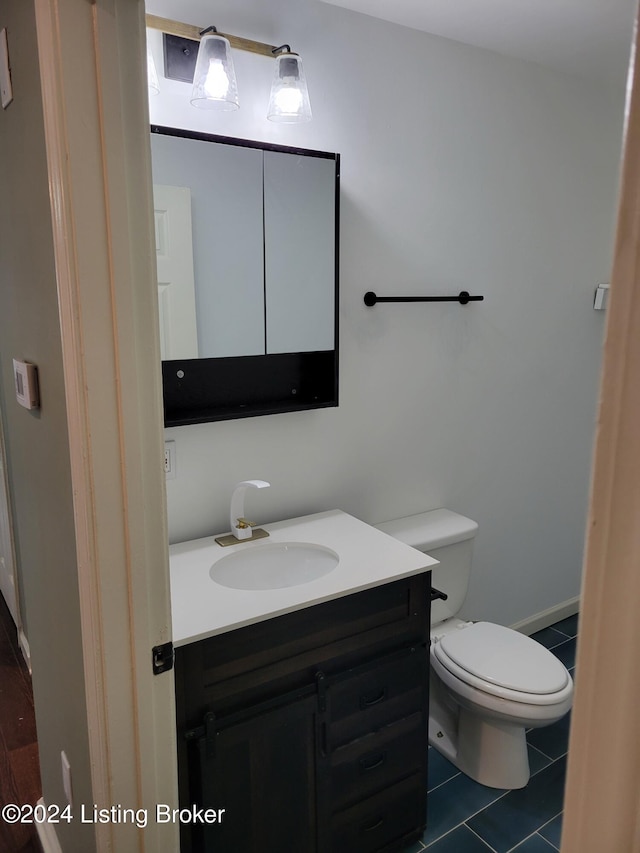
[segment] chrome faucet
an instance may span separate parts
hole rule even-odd
[[[251,539],[254,534],[253,528],[255,523],[245,519],[244,506],[245,495],[247,488],[251,488],[262,489],[270,486],[270,483],[263,480],[247,480],[237,484],[232,495],[230,507],[230,526],[233,537],[239,541]]]

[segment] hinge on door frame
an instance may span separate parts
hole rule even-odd
[[[171,670],[174,664],[174,649],[172,641],[164,644],[156,646],[152,648],[152,664],[154,676],[155,675]]]

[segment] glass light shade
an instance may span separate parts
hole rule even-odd
[[[303,122],[311,120],[312,116],[305,76],[300,58],[297,54],[289,53],[277,55],[275,72],[272,85],[267,117],[270,121],[285,123]]]
[[[203,36],[200,42],[194,76],[191,104],[197,108],[225,111],[235,110],[239,108],[237,85],[229,41],[221,35],[213,33]]]
[[[148,88],[150,93],[155,95],[159,94],[159,81],[156,68],[151,49],[147,45],[147,68]]]

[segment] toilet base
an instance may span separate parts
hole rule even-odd
[[[529,782],[530,774],[525,728],[480,720],[462,709],[460,709],[457,745],[455,739],[434,720],[429,720],[429,743],[459,769],[475,781],[487,787],[508,790],[522,788]]]
[[[525,726],[500,720],[483,717],[454,703],[437,678],[431,677],[431,686],[429,729],[429,743],[455,766],[475,781],[488,787],[506,790],[522,788],[529,782],[530,774]]]

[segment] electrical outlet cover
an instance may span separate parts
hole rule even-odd
[[[176,478],[176,454],[175,441],[169,440],[165,442],[165,477],[167,480]]]

